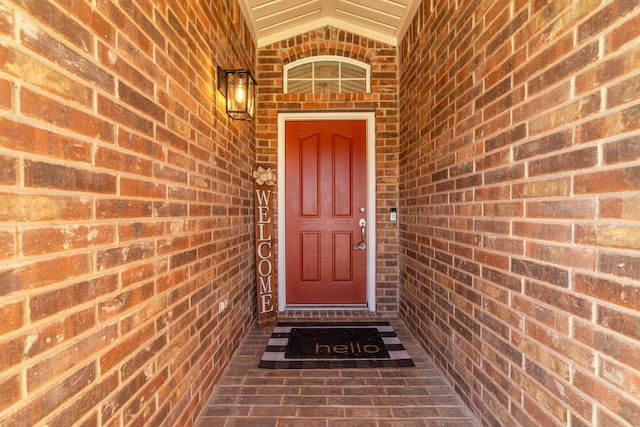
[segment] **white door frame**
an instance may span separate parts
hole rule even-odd
[[[277,180],[278,190],[277,204],[278,210],[278,310],[283,311],[294,308],[299,309],[347,309],[354,306],[331,306],[295,307],[287,306],[286,300],[285,213],[285,181],[284,177],[285,165],[285,122],[290,121],[313,120],[359,120],[366,121],[366,133],[367,137],[366,150],[366,182],[367,194],[366,219],[367,223],[366,234],[367,249],[366,264],[366,280],[367,308],[371,311],[376,311],[376,171],[376,141],[375,112],[301,112],[299,113],[279,113],[277,128],[277,171],[281,173]]]

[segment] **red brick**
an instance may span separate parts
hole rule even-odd
[[[514,147],[514,160],[521,160],[536,156],[558,151],[571,146],[572,140],[571,132],[563,131],[524,142]]]
[[[626,138],[604,145],[603,149],[604,161],[607,164],[612,164],[624,162],[630,162],[640,157],[640,138],[636,136],[632,137]]]
[[[616,226],[600,226],[582,225],[578,224],[575,229],[575,239],[576,243],[612,248],[635,249],[640,249],[640,228],[636,227]]]
[[[16,237],[13,232],[8,232],[0,231],[0,260],[13,258],[17,256],[16,252],[17,246]]]
[[[592,317],[593,304],[589,301],[578,296],[563,292],[562,293],[543,285],[528,281],[525,286],[525,294],[533,299],[547,304],[547,305],[556,307],[564,313],[569,313],[573,315],[588,319]]]
[[[606,37],[606,48],[608,52],[613,52],[618,50],[627,43],[636,40],[640,34],[640,14],[636,14],[628,20],[623,23],[614,31],[609,32]]]
[[[10,414],[7,418],[8,425],[34,425],[56,409],[85,389],[96,380],[95,363],[90,363],[80,367],[74,372],[70,373],[45,393],[38,394],[28,401],[21,409],[14,413]]]
[[[62,347],[56,352],[38,361],[28,368],[26,375],[27,381],[27,389],[31,391],[36,391],[49,384],[53,380],[57,379],[62,375],[72,370],[78,365],[79,361],[95,358],[97,354],[101,352],[111,344],[117,338],[118,332],[115,325],[110,325],[98,329],[94,332],[83,338],[74,345]]]
[[[19,378],[6,374],[0,384],[0,424],[90,425],[145,421],[151,425],[193,420],[203,400],[243,336],[236,332],[221,340],[219,332],[232,323],[242,332],[251,321],[250,280],[232,291],[212,292],[211,280],[219,280],[225,290],[236,275],[251,277],[251,208],[250,173],[255,158],[254,123],[231,122],[212,99],[211,52],[224,51],[231,64],[257,57],[248,32],[226,22],[225,15],[241,20],[239,6],[222,2],[206,17],[191,7],[158,9],[148,4],[102,2],[93,9],[89,3],[64,0],[42,7],[32,0],[24,4],[0,6],[0,70],[0,110],[7,113],[0,121],[0,184],[6,187],[0,198],[0,258],[10,260],[0,271],[3,325],[0,370],[10,373],[23,366],[24,375]],[[395,105],[395,69],[383,78],[389,92],[381,119],[380,131],[385,141],[398,138],[395,115],[387,117],[390,106]],[[234,310],[216,316],[217,298],[227,294]],[[397,161],[390,149],[383,173],[393,179]],[[360,97],[346,97],[346,102],[368,108],[378,105]],[[108,369],[94,371],[99,357]],[[169,336],[174,337],[170,351],[164,350]],[[145,371],[150,359],[161,364]],[[196,369],[204,380],[191,381]],[[158,255],[158,245],[173,257]],[[304,103],[328,104],[318,98]],[[393,182],[383,192],[394,194]],[[20,27],[14,27],[13,17],[20,18]],[[156,326],[172,333],[158,334]],[[192,386],[196,393],[180,393]],[[121,384],[121,374],[132,381]],[[210,218],[214,205],[217,218]],[[190,307],[191,298],[200,306]]]
[[[122,199],[101,199],[96,201],[96,217],[100,219],[117,218],[149,218],[153,215],[152,208],[152,203],[148,201],[142,201]]]
[[[538,260],[558,265],[562,265],[570,267],[581,268],[589,270],[594,270],[596,263],[596,252],[593,250],[578,248],[571,246],[566,246],[552,245],[547,243],[529,242],[526,245],[526,254],[529,259]]]
[[[513,120],[518,123],[536,116],[542,111],[549,110],[556,106],[566,102],[569,98],[571,91],[571,85],[567,83],[558,86],[549,91],[542,93],[538,96],[525,102],[518,104],[514,107]]]
[[[596,203],[591,199],[579,200],[575,200],[553,201],[535,201],[527,202],[526,206],[527,218],[566,219],[595,218]]]
[[[633,1],[625,0],[614,0],[591,15],[585,22],[580,24],[577,29],[579,42],[595,36],[595,35],[605,31],[617,24],[616,20],[620,19],[631,12],[631,11],[638,6]]]
[[[570,224],[559,224],[535,222],[513,222],[513,234],[527,239],[533,239],[556,242],[570,243],[572,239],[572,230]]]
[[[598,324],[602,326],[637,340],[640,336],[640,332],[637,327],[640,321],[639,316],[624,312],[620,310],[603,306],[599,306],[597,311],[598,319]]]
[[[600,255],[598,265],[598,271],[607,274],[611,274],[636,280],[640,279],[640,258],[634,254],[628,255],[624,253],[605,252]]]
[[[612,108],[625,103],[636,101],[640,98],[640,76],[634,76],[615,84],[609,87],[607,91],[607,107]]]
[[[13,33],[14,23],[14,19],[11,8],[6,7],[0,8],[0,34],[5,35],[9,35]]]
[[[614,335],[605,329],[594,327],[594,324],[576,319],[574,328],[575,330],[574,335],[577,340],[606,355],[620,363],[630,367],[637,371],[640,367],[640,346],[637,342],[633,342],[619,335]]]
[[[189,248],[191,244],[191,240],[189,236],[185,236],[180,238],[172,238],[160,240],[157,243],[157,248],[158,254],[163,254],[184,250]]]
[[[113,125],[102,119],[91,115],[80,110],[61,103],[53,99],[22,88],[20,92],[20,104],[22,113],[47,124],[57,126],[63,129],[79,133],[81,135],[93,138],[98,138],[107,142],[112,142],[114,137],[114,129]]]
[[[55,415],[47,421],[48,425],[52,427],[62,427],[72,425],[77,425],[80,427],[94,427],[98,425],[98,416],[97,411],[87,413],[86,408],[87,402],[97,402],[103,400],[117,388],[118,384],[117,374],[112,374],[106,378],[91,384],[85,392],[79,394],[74,400],[65,406],[66,410]],[[81,417],[84,418],[83,423],[77,422]]]
[[[57,34],[62,36],[86,53],[92,53],[93,49],[93,35],[63,10],[52,4],[42,4],[36,1],[26,1],[23,5],[31,16],[37,19],[43,24],[49,27]],[[31,35],[33,30],[32,28],[28,35]],[[44,32],[39,28],[38,30]]]
[[[598,160],[598,153],[596,148],[588,148],[581,150],[576,150],[569,153],[559,155],[535,161],[529,161],[529,176],[534,176],[568,171],[586,169],[590,168],[596,165]]]
[[[78,282],[59,289],[55,289],[35,295],[30,298],[29,311],[32,322],[33,321],[39,320],[56,314],[60,312],[86,303],[116,290],[118,285],[118,279],[116,275],[108,275],[100,278]]]
[[[597,172],[583,174],[576,176],[575,180],[574,189],[577,194],[583,194],[606,193],[624,191],[631,191],[640,189],[640,168],[636,166],[626,168]]]
[[[104,226],[66,226],[61,228],[33,229],[25,230],[22,234],[22,246],[23,254],[28,255],[36,255],[83,248],[111,243],[115,241],[115,232],[112,225],[106,225]]]
[[[640,48],[636,48],[623,52],[619,55],[605,57],[604,60],[587,69],[577,73],[575,87],[578,95],[594,90],[632,71],[637,63],[640,52]],[[612,32],[612,34],[621,34],[620,29]],[[622,38],[626,37],[627,32]]]
[[[145,181],[134,179],[124,178],[120,178],[120,195],[125,197],[128,196],[138,197],[147,199],[152,198],[166,198],[166,186],[162,184],[158,184],[151,181]]]
[[[102,116],[119,124],[126,128],[139,132],[147,136],[152,136],[154,126],[152,121],[141,116],[122,105],[112,100],[101,95],[98,95],[98,113]]]
[[[533,319],[555,330],[564,334],[568,334],[569,330],[569,315],[558,310],[552,307],[547,306],[542,302],[519,296],[515,296],[512,303],[513,308],[519,313],[528,313],[528,318]],[[560,373],[567,378],[569,377],[569,370],[566,362],[559,363],[553,361],[553,367],[564,366],[564,369],[560,371],[554,370],[555,372]],[[530,356],[532,356],[541,363],[547,364],[535,349],[527,349],[526,353]]]
[[[17,159],[14,157],[0,155],[0,184],[5,185],[15,185],[17,181]]]
[[[584,143],[595,141],[610,136],[613,129],[619,134],[640,129],[640,105],[633,105],[630,107],[620,111],[615,111],[604,117],[587,122],[578,126],[577,133],[577,142]]]
[[[49,92],[77,103],[85,107],[90,107],[92,99],[92,88],[82,84],[77,80],[57,71],[30,55],[17,50],[0,48],[0,56],[4,56],[4,60],[1,69]]]
[[[19,123],[4,119],[0,119],[0,145],[10,149],[17,150],[23,152],[34,152],[54,158],[63,159],[68,161],[89,162],[91,152],[89,144],[74,139],[67,136],[60,135],[42,130],[23,123]]]
[[[568,287],[569,278],[568,271],[562,268],[548,265],[529,260],[513,259],[511,265],[511,272],[515,274],[519,274],[523,276],[538,280],[564,288]]]
[[[520,255],[524,255],[524,245],[520,240],[497,237],[486,237],[483,241],[483,247],[491,251],[497,251],[501,253]],[[476,251],[476,261],[485,262],[490,266],[496,267],[504,270],[508,270],[508,259],[501,259],[504,257],[493,254],[490,255],[481,251]]]
[[[116,181],[113,175],[97,173],[87,170],[77,169],[59,165],[29,161],[26,161],[24,166],[25,172],[25,185],[29,186],[38,187],[54,188],[60,190],[79,191],[103,193],[115,193],[116,187]]]
[[[558,423],[566,423],[568,418],[568,413],[567,409],[556,397],[555,393],[548,393],[550,392],[538,383],[540,382],[547,381],[545,371],[530,362],[527,367],[529,375],[533,376],[536,381],[532,381],[528,376],[523,376],[522,387],[526,393],[525,408],[541,425],[552,425]]]
[[[101,147],[97,149],[95,156],[95,166],[102,168],[125,172],[133,173],[149,177],[152,176],[152,162],[148,160],[108,148],[103,148]]]
[[[505,272],[499,271],[493,269],[487,268],[482,269],[482,275],[483,279],[487,280],[495,285],[500,287],[506,289],[512,290],[517,292],[521,291],[522,286],[521,281],[517,276],[510,275]]]
[[[524,169],[523,165],[510,165],[505,167],[485,172],[484,175],[484,184],[490,184],[508,181],[513,181],[524,178]]]
[[[49,221],[58,219],[62,216],[70,220],[85,220],[90,218],[91,210],[90,200],[87,198],[75,198],[60,196],[38,195],[13,193],[15,194],[0,193],[0,222],[11,221]]]
[[[557,63],[559,59],[566,55],[574,48],[573,39],[573,35],[570,34],[547,41],[541,38],[544,49],[534,56],[530,58],[522,68],[514,73],[514,86],[518,86],[531,80],[533,75],[548,68],[549,64],[553,64]],[[542,89],[543,80],[538,76],[538,83],[539,89]]]
[[[558,356],[572,361],[572,363],[585,369],[594,370],[594,365],[593,361],[595,357],[593,350],[580,344],[566,336],[558,335],[558,333],[540,326],[528,321],[525,328],[525,333],[532,339],[536,341],[555,353],[554,356]]]
[[[77,254],[48,259],[43,261],[37,261],[30,264],[11,268],[0,271],[0,295],[3,295],[18,291],[40,287],[65,280],[79,275],[86,274],[90,271],[90,264],[88,255],[84,254]]]
[[[605,279],[582,274],[576,274],[575,279],[575,287],[576,291],[588,296],[597,298],[602,301],[619,305],[633,310],[640,311],[640,289],[633,285],[621,283]]]
[[[485,145],[485,152],[493,151],[494,150],[514,143],[524,138],[526,134],[526,127],[523,125],[519,125],[519,126],[502,133],[495,137],[486,140]]]
[[[153,158],[159,160],[164,160],[166,156],[163,146],[150,139],[126,131],[126,129],[120,129],[118,136],[118,142],[119,146]]]
[[[0,78],[0,109],[4,109],[9,110],[12,106],[13,95],[11,83],[7,80]],[[1,28],[1,22],[0,25]]]
[[[22,352],[24,357],[31,358],[44,352],[49,351],[54,347],[59,346],[91,329],[95,326],[95,316],[93,308],[89,308],[69,314],[65,317],[55,322],[40,326],[28,335],[27,340],[27,345]]]
[[[494,203],[484,203],[485,216],[486,215],[493,217],[507,217],[511,218],[516,217],[522,217],[524,213],[524,207],[523,203],[519,202],[496,202]]]
[[[3,410],[18,402],[21,398],[20,387],[20,375],[12,375],[7,377],[0,380],[0,410]]]
[[[539,76],[534,78],[527,83],[528,89],[528,93],[532,95],[542,91],[554,84],[568,77],[577,71],[586,67],[597,60],[599,50],[598,43],[594,42],[585,46],[567,58],[549,67],[546,67],[545,71]]]
[[[145,242],[143,243],[134,243],[127,246],[121,246],[108,249],[104,249],[97,252],[96,257],[96,267],[99,271],[115,267],[120,267],[126,264],[149,258],[153,255],[154,249],[152,242]]]
[[[12,300],[8,299],[0,304],[0,333],[5,334],[9,332],[17,330],[24,326],[24,318],[25,304],[23,300]]]
[[[118,95],[119,99],[143,113],[160,122],[164,122],[165,118],[165,112],[157,103],[141,94],[133,88],[121,82],[118,86]]]
[[[600,363],[601,367],[600,366],[601,377],[611,384],[621,390],[628,391],[632,394],[635,394],[640,388],[640,376],[632,371],[628,369],[628,367],[620,364],[615,361],[611,361],[603,358]]]
[[[141,282],[152,278],[160,273],[167,270],[167,265],[165,260],[159,260],[153,263],[144,264],[139,266],[133,267],[121,273],[122,287],[126,287],[132,284]]]
[[[188,181],[188,175],[186,172],[173,168],[166,166],[162,166],[155,163],[153,169],[153,174],[156,179],[172,181],[186,184]]]
[[[150,297],[153,293],[153,287],[151,283],[147,283],[135,288],[131,288],[109,300],[104,301],[98,304],[98,319],[102,322],[117,316],[121,316],[123,312],[137,306]]]
[[[640,218],[640,198],[632,196],[627,197],[624,196],[620,197],[611,197],[613,198],[604,197],[601,199],[600,212],[600,216],[604,218],[610,218],[636,220]]]
[[[624,396],[617,391],[607,386],[600,380],[596,379],[580,370],[576,370],[574,378],[574,382],[577,389],[581,391],[624,420],[630,425],[638,425],[640,422],[640,405],[636,402]]]
[[[530,198],[543,197],[566,196],[571,195],[571,179],[568,177],[562,177],[536,181],[532,180],[521,184],[519,183],[513,185],[513,196],[517,198]],[[529,204],[530,207],[535,205]]]

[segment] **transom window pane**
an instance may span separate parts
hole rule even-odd
[[[289,70],[289,77],[292,79],[311,79],[313,76],[313,64],[304,64]]]
[[[286,66],[284,71],[285,93],[304,94],[358,93],[369,93],[369,73],[370,67],[366,64],[346,58],[321,56],[297,61]]]

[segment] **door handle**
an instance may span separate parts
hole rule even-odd
[[[359,223],[359,225],[361,229],[361,238],[360,242],[353,247],[353,250],[365,250],[366,248],[365,235],[366,222],[365,218],[360,218]]]

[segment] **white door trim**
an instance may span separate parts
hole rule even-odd
[[[366,232],[367,252],[366,272],[367,308],[371,311],[376,311],[376,170],[375,166],[376,158],[376,139],[375,112],[301,112],[299,113],[279,113],[277,128],[277,171],[281,173],[277,180],[278,190],[277,207],[278,225],[278,311],[285,311],[288,307],[286,301],[286,288],[285,225],[285,181],[284,177],[285,165],[285,125],[286,121],[315,120],[361,120],[366,121],[367,134],[366,157],[367,170],[366,174],[367,200],[366,212],[367,228]],[[313,309],[322,309],[346,308],[350,306],[314,306]],[[295,309],[301,309],[297,305]]]

